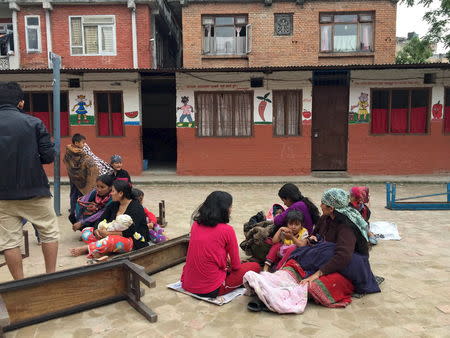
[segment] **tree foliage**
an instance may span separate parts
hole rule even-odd
[[[411,7],[415,5],[422,5],[427,8],[428,8],[423,17],[424,19],[430,26],[429,30],[427,34],[424,38],[430,43],[443,43],[444,47],[447,51],[447,57],[450,57],[450,0],[439,0],[440,6],[435,9],[431,9],[430,6],[433,2],[433,0],[400,0],[404,3]]]
[[[396,63],[405,64],[422,63],[426,62],[427,59],[431,57],[433,53],[429,43],[427,40],[421,40],[415,35],[404,47],[397,55],[396,59]]]

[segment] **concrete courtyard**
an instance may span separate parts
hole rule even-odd
[[[151,324],[125,302],[118,303],[9,332],[5,337],[226,337],[296,337],[301,336],[324,337],[450,337],[450,211],[392,211],[385,208],[385,188],[383,184],[370,184],[372,221],[389,221],[397,224],[402,241],[382,241],[372,249],[370,261],[374,273],[386,278],[381,287],[382,293],[369,295],[355,300],[345,309],[330,309],[309,303],[303,315],[281,315],[270,313],[251,313],[245,308],[250,298],[243,296],[226,305],[219,307],[167,289],[166,284],[179,280],[183,264],[154,275],[157,285],[155,289],[147,289],[143,302],[158,314],[158,322]],[[145,206],[157,213],[158,200],[165,199],[168,225],[165,232],[171,239],[189,232],[191,214],[212,190],[224,190],[230,192],[234,198],[231,223],[235,229],[239,242],[243,240],[242,224],[260,210],[266,211],[275,202],[279,202],[277,194],[281,184],[185,184],[143,185],[138,182],[135,186],[145,191]],[[61,238],[58,262],[58,270],[79,266],[85,264],[84,257],[73,258],[68,255],[68,248],[80,245],[78,233],[74,233],[67,218],[68,200],[68,186],[62,186],[62,207],[63,215],[59,218]],[[33,230],[29,228],[31,257],[24,260],[25,274],[29,276],[43,273],[44,267],[42,255],[33,235]],[[444,192],[444,184],[403,184],[397,186],[398,197]],[[330,183],[318,184],[300,183],[300,190],[318,205],[323,191],[331,187],[350,188],[350,183]],[[7,268],[3,266],[0,270],[0,281],[5,282],[11,279]]]

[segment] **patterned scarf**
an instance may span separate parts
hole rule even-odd
[[[349,206],[349,194],[345,191],[341,189],[333,188],[324,192],[321,202],[328,206],[334,207],[336,211],[346,216],[357,226],[364,238],[368,241],[368,223],[364,220],[359,212],[355,209]]]

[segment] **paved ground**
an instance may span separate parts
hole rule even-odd
[[[391,336],[426,337],[450,337],[450,211],[392,211],[385,209],[385,191],[384,184],[369,184],[371,192],[372,221],[383,220],[397,223],[403,240],[396,242],[382,242],[371,251],[371,262],[374,273],[386,277],[381,293],[354,300],[346,309],[329,309],[308,303],[304,315],[280,315],[265,313],[250,313],[245,309],[249,298],[242,296],[226,306],[218,307],[166,289],[164,285],[178,280],[182,269],[180,265],[155,275],[157,289],[147,289],[143,301],[159,314],[158,323],[150,324],[124,302],[119,303],[25,328],[7,334],[7,337],[137,337],[208,337],[212,336],[233,337],[312,336],[316,337],[345,336],[358,337],[362,336],[379,337]],[[224,190],[230,192],[234,198],[231,224],[235,227],[239,240],[243,239],[242,224],[259,210],[267,210],[272,203],[278,201],[277,194],[280,184],[238,184],[231,182],[225,184],[141,185],[146,194],[146,206],[156,211],[158,200],[166,200],[168,226],[167,234],[172,238],[188,232],[191,213],[204,199],[208,193],[214,190]],[[84,264],[84,259],[68,257],[67,248],[79,244],[77,234],[72,232],[65,212],[60,218],[62,237],[58,261],[58,270]],[[443,192],[444,186],[429,183],[398,185],[398,197],[430,193]],[[26,276],[44,272],[41,252],[35,241],[31,238],[31,257],[24,260]],[[330,184],[314,184],[302,183],[299,188],[317,204],[323,191],[332,186],[350,188],[348,183]],[[62,186],[63,210],[67,211],[68,187]],[[10,280],[7,268],[3,266],[0,270],[0,281]]]

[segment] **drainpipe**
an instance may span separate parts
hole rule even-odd
[[[137,69],[139,67],[138,64],[138,58],[137,41],[137,37],[136,16],[136,5],[134,0],[128,0],[127,5],[130,10],[131,8],[132,29],[132,42],[133,62],[133,68]]]
[[[51,13],[52,9],[53,9],[51,4],[50,1],[43,1],[42,5],[45,10],[46,30],[47,54],[48,53],[52,52],[52,42],[51,23]],[[51,68],[53,67],[53,64],[49,57],[48,59],[48,67]]]
[[[19,39],[19,35],[17,17],[17,12],[20,11],[20,8],[16,2],[10,2],[9,5],[10,10],[12,10],[12,19],[13,29],[14,51],[14,58],[16,62],[16,67],[13,68],[15,69],[19,69],[20,67],[20,52]]]

